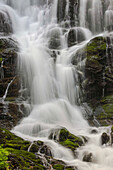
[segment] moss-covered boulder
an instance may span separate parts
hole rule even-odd
[[[73,151],[74,151],[79,147],[83,145],[83,140],[81,138],[74,135],[70,133],[67,129],[63,128],[64,129],[61,129],[57,131],[55,131],[55,132],[50,134],[49,138],[54,140],[65,147],[66,147],[72,150]]]
[[[99,124],[103,126],[112,125],[113,123],[113,95],[109,95],[111,96],[102,97],[100,101],[98,102],[100,102],[99,105],[97,105],[94,109],[94,113],[95,117],[99,123]]]
[[[104,37],[97,37],[93,39],[87,44],[87,45],[85,49],[86,62],[85,67],[85,75],[87,82],[86,80],[85,87],[85,93],[86,101],[90,103],[92,105],[96,105],[101,98],[103,94],[103,90],[105,87],[105,83],[103,75],[104,70],[105,72],[106,55],[106,41]]]
[[[65,129],[61,129],[59,135],[59,143],[64,146],[72,150],[72,151],[76,150],[79,146],[83,145],[83,143],[82,139],[72,134],[67,130]]]

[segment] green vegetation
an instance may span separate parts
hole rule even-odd
[[[89,42],[85,50],[87,55],[87,59],[89,59],[93,58],[99,60],[104,56],[102,55],[104,51],[105,53],[106,49],[106,43],[105,38],[101,37],[97,37],[95,38],[91,41]]]
[[[20,169],[26,170],[29,169],[34,169],[38,168],[40,170],[45,170],[45,167],[44,167],[42,162],[40,158],[37,158],[36,160],[36,155],[34,153],[35,148],[33,147],[31,151],[29,152],[28,153],[28,149],[31,143],[29,141],[25,141],[21,138],[15,135],[9,131],[5,129],[1,129],[0,127],[0,144],[2,144],[3,148],[2,150],[0,147],[0,151],[6,155],[4,160],[7,161],[8,159],[9,163],[9,168],[12,169],[16,169],[18,167]],[[6,166],[8,165],[4,163],[4,166]],[[32,152],[33,149],[33,154]]]
[[[3,59],[2,58],[1,56],[0,58],[0,63],[1,63]]]
[[[82,144],[83,146],[83,142],[82,139],[72,134],[66,129],[62,129],[60,130],[59,139],[59,143],[64,146],[72,150],[73,151],[77,149],[77,147],[81,146]]]
[[[0,168],[3,169],[4,169],[8,167],[8,163],[7,163],[9,152],[5,149],[1,147],[3,146],[0,146]]]
[[[56,164],[52,166],[54,167],[53,168],[56,170],[64,170],[64,166],[60,164]]]
[[[79,144],[77,143],[75,143],[71,141],[68,139],[66,141],[62,142],[60,142],[60,144],[74,151],[78,146],[79,148]]]
[[[6,148],[6,150],[10,153],[10,157],[8,157],[12,159],[11,160],[13,159],[14,160],[12,165],[12,162],[10,165],[11,168],[19,167],[21,169],[26,169],[31,167],[34,166],[36,167],[36,165],[41,167],[39,168],[44,170],[45,168],[42,164],[42,162],[40,158],[36,159],[36,158],[35,154],[32,153],[27,151],[14,149],[10,148]],[[33,169],[32,167],[31,169]]]
[[[113,95],[111,95],[109,96],[104,97],[101,99],[101,103],[104,104],[113,103]]]
[[[112,124],[111,130],[113,133],[113,126]]]

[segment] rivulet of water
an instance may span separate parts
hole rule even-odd
[[[30,140],[37,140],[39,139],[46,142],[51,147],[54,157],[65,161],[67,164],[77,166],[79,170],[113,170],[113,147],[107,147],[105,148],[100,145],[100,136],[103,131],[109,131],[109,128],[98,128],[98,134],[90,134],[91,128],[83,116],[83,109],[76,104],[80,104],[81,98],[81,92],[78,74],[82,74],[79,68],[84,66],[84,62],[81,58],[74,67],[71,62],[73,57],[76,57],[77,51],[83,48],[95,34],[99,34],[113,25],[113,0],[102,1],[100,0],[80,0],[79,19],[79,24],[77,27],[73,27],[73,31],[76,43],[69,47],[68,40],[69,33],[72,29],[67,18],[68,27],[67,25],[64,29],[64,24],[57,22],[57,8],[59,1],[57,0],[17,0],[19,1],[11,0],[0,0],[0,12],[8,13],[12,23],[13,30],[13,34],[12,36],[16,38],[19,44],[19,57],[18,55],[19,64],[18,69],[19,69],[23,85],[23,91],[27,88],[29,100],[30,108],[31,112],[28,117],[24,118],[19,125],[16,126],[13,130],[15,133],[24,138],[28,138]],[[74,159],[71,151],[48,139],[49,134],[53,130],[61,127],[65,127],[71,132],[76,135],[86,135],[89,139],[88,144],[78,149],[78,159]],[[86,163],[82,161],[84,154],[90,151],[93,155],[93,163]],[[69,0],[67,0],[66,3],[65,16],[69,15]],[[82,38],[78,37],[80,32],[82,34]],[[79,39],[81,43],[77,43]]]

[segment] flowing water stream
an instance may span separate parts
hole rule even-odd
[[[84,109],[76,105],[82,101],[81,100],[82,93],[79,85],[78,72],[83,74],[80,68],[84,68],[85,61],[79,60],[76,66],[73,66],[71,62],[73,57],[76,56],[77,50],[81,49],[89,42],[92,37],[101,33],[113,24],[113,0],[108,0],[104,1],[98,0],[80,0],[79,18],[80,22],[73,27],[76,37],[76,43],[71,47],[68,46],[68,36],[71,29],[69,17],[68,19],[69,0],[66,1],[65,16],[66,19],[60,23],[57,22],[58,13],[57,12],[58,0],[17,0],[0,0],[0,11],[7,12],[11,20],[14,33],[12,36],[19,42],[19,68],[23,85],[23,90],[28,89],[27,101],[30,105],[30,112],[29,116],[23,119],[20,124],[12,130],[21,137],[34,141],[39,139],[44,141],[51,147],[54,157],[58,159],[64,160],[67,164],[77,166],[79,170],[113,170],[113,147],[101,147],[100,139],[102,132],[109,132],[111,127],[105,128],[98,128],[98,134],[90,134],[91,128],[88,123],[84,118]],[[65,127],[72,133],[76,135],[84,135],[89,138],[89,142],[78,150],[78,159],[74,159],[73,154],[67,149],[48,139],[48,137],[52,130],[63,127]],[[93,155],[93,163],[87,163],[82,161],[84,153],[90,151]],[[104,4],[104,11],[101,9]],[[65,24],[69,25],[65,28],[64,28]],[[81,35],[81,38],[78,36]]]

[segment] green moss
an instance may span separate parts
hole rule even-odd
[[[102,112],[103,113],[100,113],[97,117],[97,119],[109,119],[113,118],[113,114],[106,114]]]
[[[0,63],[1,63],[3,59],[2,58],[1,56],[0,58]]]
[[[56,170],[64,170],[64,166],[60,164],[56,164],[52,166],[54,167],[53,168]]]
[[[79,148],[79,144],[77,143],[75,143],[71,141],[68,139],[66,141],[62,142],[60,142],[60,144],[66,147],[71,149],[73,152],[78,146]]]
[[[45,167],[44,167],[42,162],[40,158],[36,158],[36,155],[34,153],[30,152],[28,152],[28,149],[31,143],[29,141],[25,141],[21,138],[15,135],[9,131],[5,129],[1,129],[0,127],[0,142],[5,150],[9,153],[8,158],[9,163],[10,161],[9,168],[12,169],[16,169],[18,167],[20,169],[26,170],[29,169],[36,169],[37,166],[39,170],[45,170]],[[31,167],[33,168],[30,168]]]
[[[38,152],[39,148],[36,144],[32,144],[32,146],[30,148],[30,152],[34,152],[32,153]]]
[[[113,103],[113,95],[108,96],[104,97],[101,99],[101,103],[103,104],[104,103]]]
[[[77,150],[77,147],[81,146],[83,143],[82,139],[72,134],[66,129],[61,129],[59,135],[59,143],[64,146],[72,150],[73,152],[76,148]]]
[[[108,114],[113,113],[113,104],[106,104],[102,106],[104,107],[103,108],[105,112],[106,113],[110,113]]]
[[[14,97],[8,97],[4,100],[6,101],[10,101],[11,102],[16,100],[16,98]]]
[[[46,168],[42,165],[39,164],[38,166],[34,166],[33,169],[34,170],[45,170]]]
[[[8,167],[8,163],[7,163],[9,152],[5,149],[3,149],[0,145],[0,168],[2,169],[6,169]]]
[[[89,59],[93,57],[100,60],[103,56],[102,57],[102,53],[106,51],[106,43],[104,38],[102,37],[97,37],[95,38],[88,43],[86,49],[85,50],[87,54],[87,58]]]
[[[69,131],[66,129],[61,129],[60,131],[59,140],[61,141],[65,141],[67,138],[69,134]]]
[[[41,166],[42,162],[39,157],[37,160],[35,154],[32,153],[27,151],[14,149],[10,148],[6,148],[6,150],[10,153],[9,158],[9,159],[12,158],[10,159],[14,158],[16,163],[16,167],[17,166],[21,169],[25,169],[30,167],[33,166],[40,166],[40,168],[41,168],[45,169],[44,168],[42,164]],[[13,163],[11,163],[10,167],[11,167],[15,166],[15,162],[13,166]]]
[[[112,124],[111,130],[113,133],[113,126]]]

